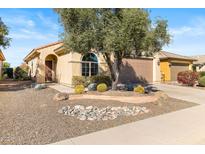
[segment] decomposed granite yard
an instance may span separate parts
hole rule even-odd
[[[155,116],[169,112],[182,109],[196,105],[196,104],[175,99],[169,97],[167,100],[160,103],[162,105],[157,105],[151,102],[149,103],[137,104],[138,106],[143,106],[150,110],[150,112],[144,114],[140,114],[135,116],[121,116],[113,120],[96,120],[92,121],[86,120],[82,121],[74,117],[69,116],[58,113],[58,110],[65,106],[70,106],[81,105],[88,106],[90,105],[99,107],[116,106],[126,106],[131,107],[135,105],[136,107],[136,104],[122,102],[111,100],[85,99],[76,99],[57,102],[53,100],[53,96],[58,93],[55,89],[48,88],[40,90],[35,90],[29,86],[28,87],[22,86],[18,90],[16,87],[12,90],[12,85],[8,91],[5,91],[7,87],[1,88],[6,85],[0,84],[0,144],[48,144],[89,133],[116,126]]]

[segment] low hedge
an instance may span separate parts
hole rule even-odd
[[[88,77],[80,76],[73,76],[72,79],[72,83],[74,86],[79,85],[84,85],[82,86],[86,87],[90,84],[92,83],[96,83],[97,85],[101,83],[105,83],[107,86],[111,86],[112,82],[110,77],[109,76],[101,75],[97,75],[95,76]]]
[[[112,84],[111,78],[108,76],[102,75],[99,75],[95,76],[91,76],[90,79],[91,83],[96,83],[97,85],[101,83],[105,83],[107,86],[111,86]]]
[[[201,77],[205,76],[205,71],[201,71],[203,72],[199,72],[199,76]]]
[[[185,85],[192,86],[198,81],[199,75],[197,72],[189,71],[181,71],[183,72],[179,72],[177,76],[177,79],[178,83],[184,84]]]
[[[205,76],[201,76],[203,77],[200,77],[198,81],[199,85],[200,86],[201,86],[205,87]]]

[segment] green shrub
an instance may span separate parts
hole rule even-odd
[[[82,84],[82,86],[83,84],[85,88],[86,87],[90,84],[92,83],[96,83],[97,85],[101,83],[104,83],[108,85],[106,86],[111,86],[111,84],[112,82],[110,77],[108,76],[102,75],[99,75],[95,76],[88,77],[80,76],[73,76],[72,79],[72,83],[74,86]]]
[[[4,68],[2,69],[3,75],[7,75],[7,79],[8,78],[12,79],[13,77],[13,68]]]
[[[83,85],[76,85],[75,88],[75,92],[76,94],[80,94],[84,93],[85,89]]]
[[[111,78],[109,76],[101,75],[97,75],[95,76],[91,76],[90,78],[90,82],[92,83],[101,84],[99,83],[104,83],[108,86],[111,86],[112,84]]]
[[[201,77],[200,77],[198,81],[200,86],[201,86],[205,87],[205,76]]]
[[[199,77],[199,74],[197,72],[189,71],[181,71],[183,72],[179,72],[177,76],[177,79],[178,83],[181,83],[185,85],[192,86],[195,84]]]
[[[98,85],[97,88],[98,93],[99,92],[103,92],[107,91],[107,85],[104,83],[102,83]]]
[[[138,85],[138,86],[134,88],[134,92],[141,93],[139,94],[144,94],[145,92],[144,86],[143,88],[141,85]]]
[[[199,72],[199,76],[201,77],[205,76],[205,71],[201,71],[203,72]]]
[[[85,77],[81,76],[73,76],[72,79],[72,84],[75,86],[80,85],[84,85],[85,83]]]
[[[17,67],[14,72],[14,79],[21,80],[28,80],[31,78],[28,76],[28,72],[27,72],[20,67]]]

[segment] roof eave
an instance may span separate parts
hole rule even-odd
[[[32,58],[40,54],[38,51],[39,50],[33,49],[23,60],[26,62],[30,61]]]
[[[194,61],[198,61],[195,59],[191,59],[187,58],[186,60],[186,58],[182,58],[170,57],[160,57],[162,58],[158,58],[163,60],[168,59],[174,59],[181,60]]]

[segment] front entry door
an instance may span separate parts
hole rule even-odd
[[[46,68],[45,69],[45,80],[48,81],[52,81],[52,61],[45,61]]]

